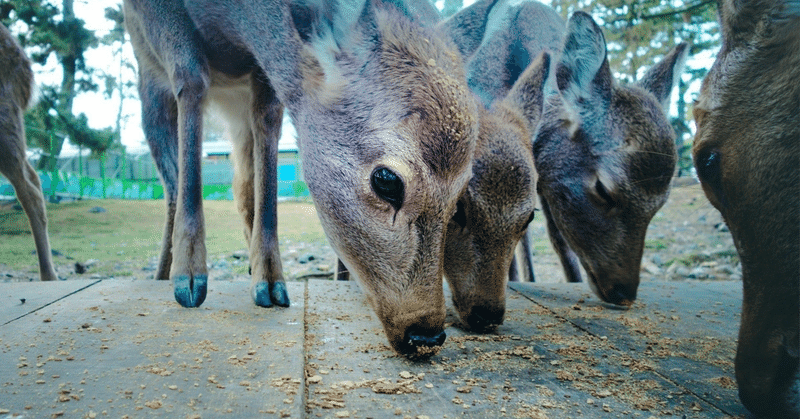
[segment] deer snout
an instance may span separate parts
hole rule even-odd
[[[440,309],[416,310],[384,317],[379,314],[383,323],[386,334],[390,344],[398,353],[409,356],[429,356],[435,354],[445,342],[446,334],[444,330],[445,311],[443,301]]]
[[[589,284],[593,292],[605,302],[619,306],[626,307],[630,307],[636,299],[639,282],[638,281],[638,273],[635,282],[617,282],[615,283],[606,277],[599,277],[588,269],[587,270],[590,280]],[[613,284],[608,284],[610,282]]]
[[[497,307],[478,305],[472,308],[466,320],[471,330],[482,333],[490,331],[502,324],[504,319],[505,307]]]
[[[628,307],[632,305],[636,298],[638,285],[634,286],[621,284],[615,284],[607,294],[605,300],[610,303],[621,306]]]
[[[426,347],[432,348],[442,346],[446,338],[446,334],[444,330],[428,330],[417,327],[411,327],[406,332],[406,336],[405,340],[411,353],[414,353]]]
[[[796,348],[784,343],[776,355],[780,358],[776,362],[766,359],[757,359],[764,356],[763,352],[757,356],[746,358],[737,356],[736,372],[740,398],[745,407],[757,417],[762,418],[800,418],[800,358]]]

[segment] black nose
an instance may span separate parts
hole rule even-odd
[[[483,306],[476,306],[472,308],[466,322],[472,330],[479,332],[491,331],[498,326],[503,323],[504,315],[504,308],[499,309]]]
[[[446,338],[446,333],[443,331],[432,331],[411,327],[407,333],[407,337],[406,341],[409,346],[411,351],[416,351],[417,348],[426,347],[437,347],[442,345]]]
[[[612,304],[623,306],[631,306],[636,298],[638,285],[631,286],[629,285],[616,284],[607,295],[607,299],[606,301]]]

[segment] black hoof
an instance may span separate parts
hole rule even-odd
[[[182,275],[173,279],[174,294],[176,301],[184,307],[191,308],[199,307],[205,300],[207,292],[207,275],[199,275],[192,278],[187,275]]]
[[[250,291],[255,304],[261,307],[271,307],[275,305],[282,307],[289,307],[290,302],[286,286],[284,282],[277,282],[273,284],[270,284],[266,282],[257,282]]]

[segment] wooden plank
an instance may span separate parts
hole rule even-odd
[[[0,283],[0,326],[13,320],[37,310],[60,299],[100,282],[99,280],[81,280],[42,282],[14,282]]]
[[[510,291],[506,320],[493,334],[477,335],[461,329],[453,311],[449,310],[448,339],[440,352],[429,359],[413,361],[398,355],[389,348],[381,326],[354,282],[310,281],[308,289],[306,346],[308,394],[307,411],[310,417],[342,417],[363,418],[392,416],[403,417],[524,417],[545,418],[589,417],[593,418],[671,416],[675,417],[720,418],[727,413],[652,368],[643,351],[635,352],[622,349],[611,337],[593,334],[543,305],[533,302],[524,295]],[[559,299],[560,284],[547,292]],[[568,297],[573,287],[564,287]],[[536,283],[519,286],[537,288]]]
[[[246,417],[267,416],[300,418],[303,414],[303,356],[304,283],[288,283],[293,305],[285,309],[266,309],[255,307],[249,295],[249,281],[210,281],[207,301],[198,309],[185,309],[175,303],[170,283],[166,281],[105,280],[0,327],[0,408],[5,413],[27,417],[153,417],[190,418],[230,416]],[[29,286],[39,288],[45,284],[36,283]]]
[[[661,376],[730,415],[742,415],[746,413],[739,400],[734,377],[734,360],[741,309],[741,283],[737,281],[687,281],[683,282],[645,282],[641,284],[636,303],[629,310],[620,310],[599,301],[584,284],[563,284],[559,286],[529,286],[525,284],[510,284],[511,287],[556,316],[564,319],[594,337],[606,337],[617,352],[626,354]]]

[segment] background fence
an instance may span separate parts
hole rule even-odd
[[[149,154],[135,155],[127,155],[123,153],[108,153],[98,158],[89,158],[80,156],[58,159],[58,170],[51,172],[39,171],[43,192],[53,202],[65,199],[107,198],[112,199],[163,199],[164,192],[153,161]],[[232,162],[225,157],[204,160],[202,169],[203,185],[203,198],[211,200],[233,200],[232,180],[233,176]],[[278,165],[278,197],[285,199],[300,199],[309,197],[308,190],[302,178],[300,163],[296,152],[280,153]],[[0,176],[0,198],[9,199],[15,196],[13,188],[5,177]]]

